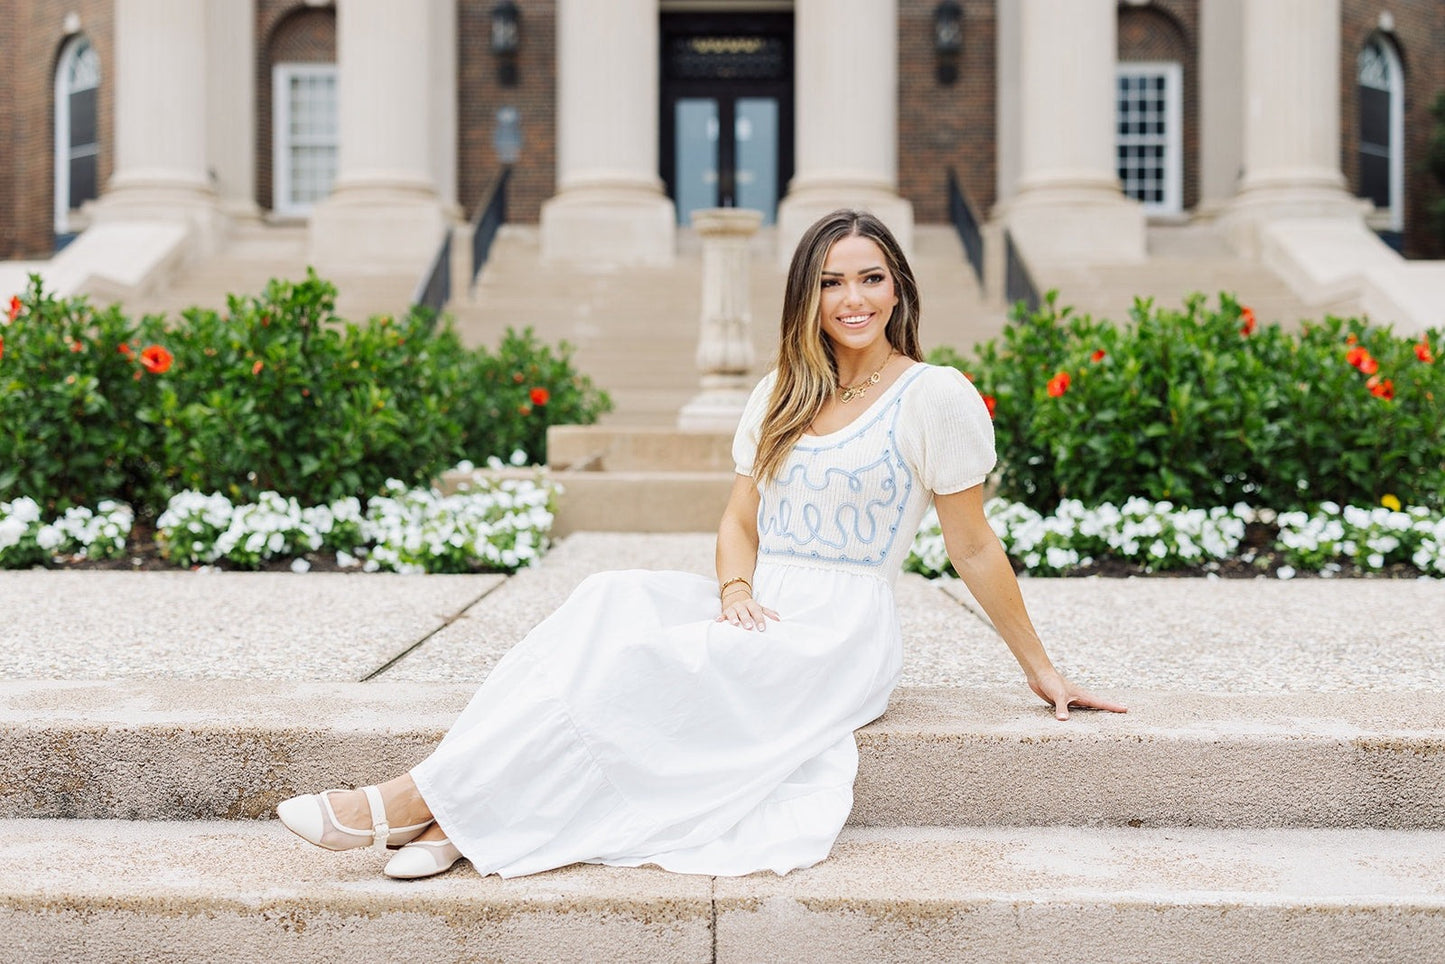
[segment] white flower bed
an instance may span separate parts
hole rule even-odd
[[[542,479],[494,478],[474,472],[455,494],[445,495],[433,489],[411,489],[393,479],[363,512],[359,499],[347,498],[328,505],[304,507],[273,492],[264,492],[254,504],[234,505],[222,495],[187,491],[174,495],[157,522],[157,541],[166,559],[187,566],[225,562],[241,568],[254,568],[270,560],[292,558],[295,571],[307,571],[306,554],[331,551],[341,567],[404,572],[463,572],[481,568],[510,571],[536,563],[547,550],[558,487]],[[52,524],[41,524],[39,507],[30,498],[0,504],[0,568],[36,565],[52,560],[114,557],[124,551],[134,518],[129,507],[103,502],[96,513],[74,508]],[[503,467],[494,459],[489,468]]]
[[[1340,570],[1340,560],[1350,561],[1365,571],[1378,571],[1397,563],[1410,562],[1427,575],[1445,577],[1445,514],[1418,507],[1404,510],[1344,508],[1325,502],[1317,513],[1260,511],[1241,504],[1230,508],[1180,509],[1167,502],[1130,499],[1121,507],[1105,504],[1091,509],[1074,500],[1067,500],[1047,517],[1024,505],[995,498],[984,505],[989,522],[1008,553],[1035,575],[1056,575],[1103,558],[1117,559],[1154,571],[1206,564],[1237,557],[1248,522],[1272,522],[1280,527],[1275,547],[1287,563],[1276,571],[1279,578],[1290,578],[1302,569],[1329,575]],[[936,514],[929,511],[905,567],[931,577],[951,572]]]
[[[59,518],[43,524],[38,504],[28,498],[20,498],[8,503],[0,503],[0,568],[12,568],[37,564],[49,559],[61,558],[73,560],[113,558],[123,553],[133,525],[134,516],[130,507],[110,500],[101,501],[94,511],[84,507],[71,507]]]

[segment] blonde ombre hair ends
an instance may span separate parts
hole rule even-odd
[[[884,334],[894,350],[916,361],[923,360],[918,336],[919,298],[916,280],[897,240],[879,219],[864,211],[839,209],[821,218],[806,230],[794,251],[787,278],[781,320],[776,378],[761,428],[753,475],[760,481],[774,480],[789,452],[820,412],[837,385],[837,371],[831,343],[821,334],[820,299],[822,272],[829,251],[839,239],[856,236],[872,240],[884,254],[885,266],[893,280],[898,300]]]

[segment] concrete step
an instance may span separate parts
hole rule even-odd
[[[27,820],[0,822],[0,913],[12,948],[27,962],[178,960],[337,962],[400,960],[823,962],[939,960],[1033,963],[1065,956],[1144,962],[1389,962],[1433,960],[1445,939],[1445,884],[1433,870],[1445,857],[1445,833],[1414,831],[1084,830],[1046,827],[846,829],[829,859],[809,870],[726,879],[581,865],[517,879],[479,878],[466,866],[423,882],[392,881],[379,874],[381,858],[370,852],[327,853],[297,840],[275,824]]]
[[[552,531],[559,538],[578,532],[663,533],[716,531],[726,505],[736,475],[731,470],[706,472],[666,471],[569,471],[549,472],[550,479],[562,487]]]
[[[896,693],[887,715],[859,731],[860,766],[851,823],[869,826],[1019,826],[1041,824],[1106,827],[1325,828],[1445,829],[1445,726],[1421,722],[1418,696],[1353,694],[1330,697],[1249,697],[1124,691],[1116,695],[1132,707],[1128,715],[1077,713],[1063,725],[1020,687],[1007,690],[905,689]],[[32,681],[0,683],[0,817],[115,818],[149,820],[248,819],[268,816],[278,801],[296,793],[375,782],[408,769],[427,755],[474,691],[472,684],[372,683],[131,682],[81,683]]]

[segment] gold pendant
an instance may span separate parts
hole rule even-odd
[[[865,382],[853,387],[847,387],[839,386],[839,399],[841,403],[846,403],[865,394],[871,386],[877,384],[881,379],[881,369],[872,374]]]

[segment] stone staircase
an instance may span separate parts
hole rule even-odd
[[[670,267],[561,266],[542,262],[536,226],[506,225],[499,234],[474,289],[457,292],[449,308],[459,332],[468,343],[495,345],[507,327],[533,327],[543,340],[574,345],[576,366],[612,395],[616,409],[602,420],[604,427],[673,427],[680,408],[700,390],[696,361],[702,270],[700,241],[691,230],[680,230],[677,261]],[[968,345],[997,331],[1003,323],[1003,313],[986,307],[951,227],[919,226],[913,265],[926,295],[923,330],[925,345]],[[777,263],[774,231],[765,228],[753,239],[750,272],[750,303],[756,376],[768,370],[775,354],[785,275]]]
[[[1035,281],[1041,293],[1050,288],[1059,289],[1059,304],[1073,306],[1076,312],[1126,322],[1135,297],[1153,298],[1157,305],[1177,308],[1190,293],[1203,293],[1213,306],[1220,291],[1233,292],[1240,303],[1252,307],[1260,324],[1275,322],[1290,326],[1304,319],[1319,319],[1327,314],[1356,315],[1360,307],[1351,301],[1329,301],[1310,305],[1298,298],[1284,281],[1266,265],[1235,256],[1215,224],[1149,226],[1147,238],[1148,261],[1140,265],[1054,266],[1043,265],[1034,269]]]
[[[505,649],[593,570],[634,566],[709,571],[710,537],[579,534],[564,541],[539,567],[510,578],[255,574],[0,572],[0,799],[0,915],[10,936],[2,959],[28,962],[161,960],[856,961],[1043,961],[1060,957],[1138,961],[1431,961],[1445,943],[1445,730],[1432,585],[1394,581],[1025,580],[1024,597],[1062,667],[1131,705],[1127,716],[1078,712],[1060,724],[1023,688],[1004,648],[965,589],[905,575],[897,589],[907,654],[903,682],[886,716],[859,732],[860,766],[852,818],[829,860],[805,872],[726,879],[581,865],[514,881],[476,877],[466,866],[428,882],[387,881],[374,853],[329,854],[296,840],[266,817],[290,793],[377,780],[420,760]]]
[[[175,318],[187,307],[225,308],[228,293],[258,294],[272,278],[298,280],[305,277],[308,264],[308,234],[305,225],[254,225],[237,226],[218,254],[185,264],[165,287],[149,295],[128,299],[125,306],[134,315],[165,314]],[[339,274],[329,273],[325,277],[338,287],[337,313],[345,319],[360,320],[375,314],[397,314],[407,311],[421,271],[358,271]]]

